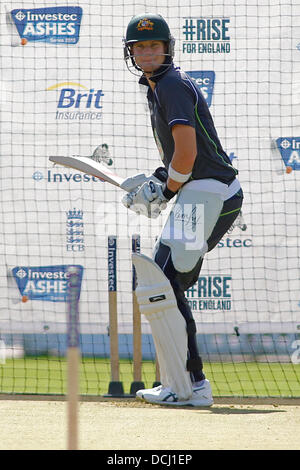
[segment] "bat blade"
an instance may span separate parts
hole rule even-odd
[[[98,178],[109,183],[119,187],[124,180],[124,179],[115,174],[104,165],[101,163],[95,161],[88,157],[79,157],[75,156],[71,157],[65,156],[50,156],[49,159],[52,163],[72,168],[87,174]]]

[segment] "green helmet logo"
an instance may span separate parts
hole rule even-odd
[[[154,23],[149,20],[145,18],[145,19],[140,20],[137,26],[138,31],[145,31],[143,30],[153,31]]]
[[[133,56],[131,54],[131,47],[134,43],[142,41],[154,40],[166,42],[168,46],[166,55],[172,60],[174,56],[174,49],[175,41],[170,32],[169,26],[162,16],[158,14],[152,14],[148,14],[138,15],[133,17],[130,21],[128,25],[125,38],[123,39],[124,45],[124,56],[128,69],[132,71],[128,64],[128,59],[130,59],[133,67],[140,71],[139,67],[135,63]]]

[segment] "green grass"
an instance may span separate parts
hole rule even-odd
[[[285,364],[273,363],[238,362],[240,363],[205,363],[205,373],[212,385],[214,396],[265,396],[300,397],[300,364],[283,363]],[[67,364],[65,358],[49,357],[27,357],[22,359],[8,359],[5,364],[0,365],[0,393],[49,394],[66,394],[66,374]],[[110,380],[110,365],[108,359],[92,359],[84,358],[81,363],[80,372],[80,393],[88,395],[102,395],[107,394]],[[125,360],[120,360],[120,380],[123,384],[124,392],[129,393],[133,375],[132,362]],[[142,379],[146,387],[151,387],[155,379],[155,367],[152,361],[143,361]]]

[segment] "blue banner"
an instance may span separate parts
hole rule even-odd
[[[187,73],[192,80],[195,85],[199,88],[203,95],[209,108],[211,105],[214,87],[215,77],[215,72],[213,71],[188,71]]]
[[[25,38],[28,41],[41,41],[53,44],[75,44],[78,42],[82,15],[82,7],[69,7],[57,6],[55,7],[28,9],[15,9],[11,11],[11,15],[21,38]]]
[[[280,152],[282,158],[286,167],[290,167],[293,170],[300,170],[300,137],[281,137],[276,140],[277,146]]]
[[[31,267],[16,267],[11,270],[15,279],[22,298],[26,298],[28,300],[37,300],[57,302],[63,302],[67,301],[68,291],[68,269],[69,265],[57,265],[53,266]],[[84,269],[82,266],[76,265],[80,282],[80,289]]]

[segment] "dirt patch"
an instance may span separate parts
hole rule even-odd
[[[210,408],[177,408],[146,404],[136,400],[97,401],[95,402],[81,402],[79,409],[79,428],[80,432],[79,447],[83,450],[129,450],[184,450],[205,449],[209,450],[226,449],[300,449],[299,429],[300,425],[300,405],[264,404],[217,404]],[[0,450],[39,449],[62,450],[66,448],[67,437],[66,420],[66,403],[62,401],[42,401],[0,400]]]

